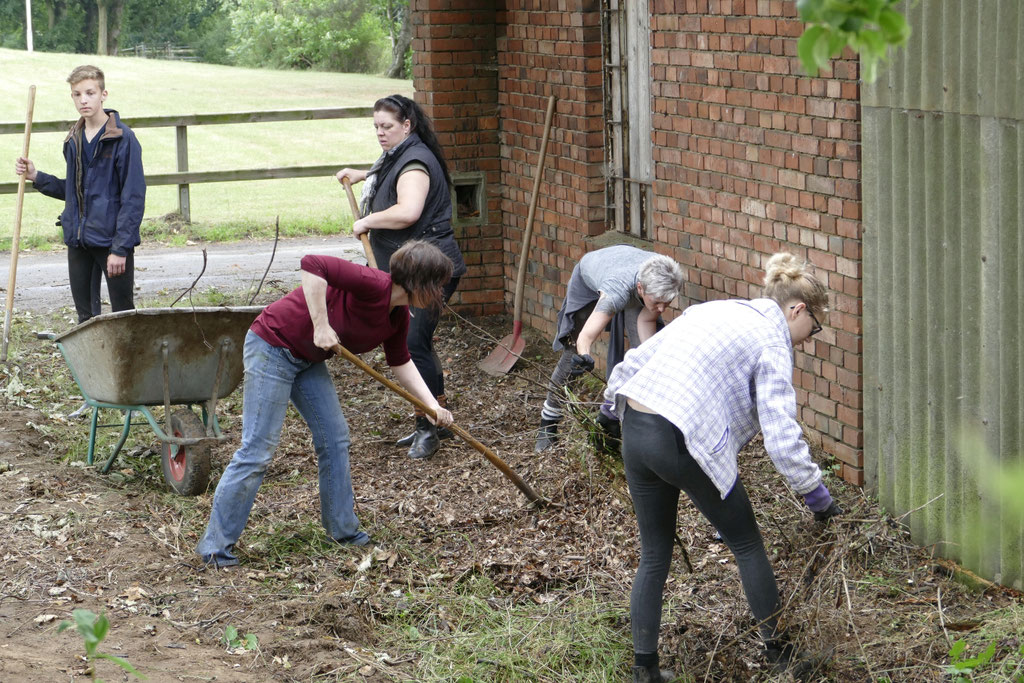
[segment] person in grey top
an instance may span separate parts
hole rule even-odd
[[[659,327],[660,316],[679,293],[683,282],[682,268],[669,257],[655,254],[629,245],[614,245],[585,254],[574,268],[568,284],[566,297],[558,314],[557,327],[553,348],[562,352],[550,380],[534,451],[541,452],[557,441],[557,428],[564,411],[564,389],[569,380],[593,369],[595,364],[590,352],[592,345],[605,328],[610,330],[606,367],[607,374],[624,358],[626,335],[634,347],[653,336]],[[618,433],[618,420],[610,408],[603,405],[598,419],[602,426],[615,437]]]

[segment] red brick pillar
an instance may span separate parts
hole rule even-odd
[[[467,315],[489,315],[503,311],[501,184],[499,164],[498,83],[496,52],[496,9],[493,0],[461,0],[457,2],[440,2],[436,0],[411,0],[413,40],[415,99],[432,119],[452,174],[457,181],[460,174],[482,175],[484,200],[478,208],[484,216],[483,221],[453,217],[456,236],[468,268],[451,303]]]

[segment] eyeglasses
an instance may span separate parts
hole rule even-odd
[[[808,337],[813,336],[822,331],[823,328],[809,308],[806,309],[812,320],[813,324],[812,328]]]
[[[809,307],[805,305],[805,309],[812,320],[813,324],[810,332],[808,336],[809,337],[813,336],[821,332],[823,328]],[[791,309],[795,308],[795,305],[790,307]]]

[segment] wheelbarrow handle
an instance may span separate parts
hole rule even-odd
[[[448,426],[450,430],[482,454],[495,466],[528,498],[531,503],[541,507],[547,506],[550,502],[540,496],[513,470],[499,457],[484,445],[475,439],[464,429],[454,423]],[[360,358],[339,344],[333,346],[333,350],[395,393],[408,401],[431,417],[436,418],[435,411],[418,398],[405,389],[372,368]]]
[[[36,332],[35,335],[37,339],[42,340],[48,340],[52,341],[57,337],[56,333],[47,331],[40,332]]]

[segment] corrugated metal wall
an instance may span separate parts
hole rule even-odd
[[[1024,457],[1021,428],[1024,421],[1024,149],[1024,13],[1020,0],[922,0],[903,4],[914,33],[906,50],[899,52],[873,85],[863,86],[864,318],[865,457],[867,485],[895,515],[922,508],[906,516],[915,540],[989,578],[1020,589],[1024,572],[1024,515],[1020,512],[1024,491],[1010,505],[978,482],[1002,463],[1019,463]],[[973,439],[974,447],[962,446],[963,437]]]

